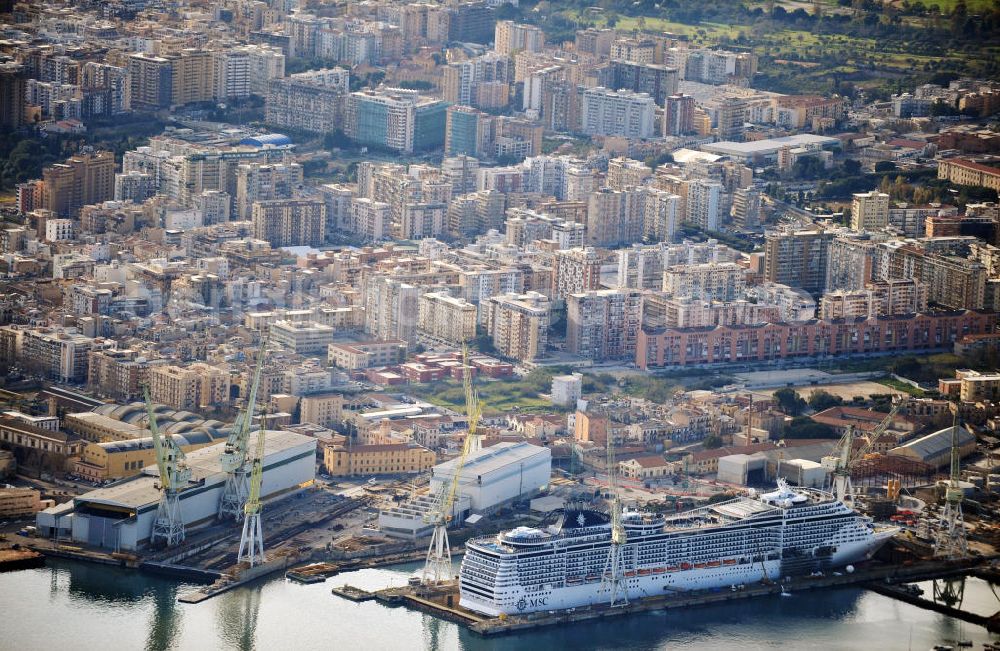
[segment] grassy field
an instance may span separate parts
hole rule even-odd
[[[493,380],[477,382],[476,387],[485,416],[495,416],[516,411],[522,413],[550,413],[558,410],[547,397],[542,398],[535,383],[523,380],[511,381]],[[412,385],[408,388],[409,392],[435,405],[461,413],[465,413],[465,400],[464,389],[461,383],[448,381],[422,385]]]
[[[902,392],[914,397],[923,397],[925,392],[904,382],[901,382],[892,378],[883,378],[876,381],[880,384],[890,388],[898,392]]]

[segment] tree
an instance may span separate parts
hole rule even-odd
[[[773,396],[778,402],[779,408],[785,413],[792,416],[799,416],[804,410],[807,404],[796,391],[790,388],[783,388],[776,391]]]
[[[809,398],[808,403],[811,408],[818,412],[833,407],[838,406],[843,404],[843,399],[824,390],[817,390],[812,393]]]
[[[722,447],[722,441],[720,436],[713,434],[705,438],[702,443],[703,448],[708,449],[717,449]]]

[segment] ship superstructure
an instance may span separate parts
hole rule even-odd
[[[791,488],[781,479],[775,491],[758,495],[754,493],[670,516],[627,510],[621,516],[627,535],[623,550],[625,585],[629,600],[690,590],[723,587],[835,569],[867,559],[896,532],[896,528],[880,528],[824,490]],[[611,517],[593,509],[566,507],[558,523],[546,529],[523,527],[468,542],[460,574],[461,606],[489,615],[565,609],[611,602],[612,596],[603,578],[612,541]]]

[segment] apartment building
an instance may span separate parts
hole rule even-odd
[[[460,345],[476,337],[477,311],[476,306],[460,298],[455,298],[445,291],[424,293],[418,301],[418,329],[420,336],[435,342],[439,342],[451,345]]]
[[[580,115],[582,132],[591,135],[618,136],[628,138],[648,138],[654,135],[655,102],[653,98],[645,93],[637,93],[626,90],[616,91],[601,87],[585,89],[582,93]]]
[[[446,114],[447,102],[420,95],[417,91],[392,88],[385,88],[376,90],[364,90],[352,93],[347,98],[344,133],[361,145],[375,146],[406,153],[419,152],[443,146],[445,138]]]
[[[338,344],[331,344],[328,348],[328,362],[333,365],[346,370],[356,370],[384,366],[391,366],[403,363],[406,359],[407,349],[407,342],[400,340],[376,340]]]
[[[366,286],[365,301],[365,331],[377,339],[384,340],[402,340],[411,346],[417,343],[417,325],[419,314],[419,299],[421,292],[418,287],[388,276],[376,275],[368,279]]]
[[[889,195],[874,190],[867,193],[857,193],[852,196],[851,229],[857,231],[872,231],[881,229],[889,224]]]
[[[330,392],[303,396],[299,402],[301,423],[308,423],[329,428],[335,428],[340,426],[344,419],[344,408],[347,401],[343,394]]]
[[[500,55],[510,56],[520,51],[535,52],[542,52],[545,44],[544,33],[540,27],[533,25],[518,24],[511,21],[498,21],[495,27],[494,51]]]
[[[153,402],[170,406],[176,409],[190,411],[202,408],[229,404],[230,374],[219,368],[202,363],[198,363],[185,367],[170,365],[156,365],[149,370],[150,397]]]
[[[143,53],[129,54],[127,60],[128,75],[130,82],[130,97],[131,105],[134,109],[142,111],[153,111],[170,106],[173,98],[172,86],[173,82],[172,62],[168,59]]]
[[[269,242],[273,247],[296,246],[318,246],[324,242],[326,230],[326,203],[321,199],[276,199],[252,203],[251,218],[254,238]]]
[[[699,264],[670,266],[663,271],[663,291],[675,297],[689,297],[704,301],[732,301],[744,297],[746,291],[745,268],[735,263],[705,263]]]
[[[820,318],[826,319],[889,316],[921,313],[927,311],[928,293],[927,288],[924,284],[913,279],[892,279],[890,280],[877,280],[867,284],[864,289],[852,290],[838,290],[823,294],[820,303]]]
[[[996,325],[996,314],[971,311],[961,311],[949,313],[895,316],[853,321],[830,321],[814,320],[797,323],[771,323],[691,329],[643,328],[639,334],[635,364],[642,369],[670,366],[679,366],[718,363],[743,363],[822,355],[850,355],[883,352],[901,352],[949,350],[960,337],[992,332]]]
[[[524,294],[508,294],[490,297],[482,306],[487,333],[492,337],[494,346],[500,355],[523,362],[531,362],[545,355],[548,340],[551,306],[548,297],[537,292],[529,292]]]
[[[695,100],[693,96],[682,94],[674,94],[665,98],[662,125],[662,133],[663,137],[687,135],[694,131]]]
[[[49,210],[61,217],[75,217],[82,206],[110,201],[114,196],[115,157],[112,151],[100,151],[91,153],[82,153],[42,169],[42,208]]]
[[[87,383],[89,388],[118,402],[127,403],[142,398],[143,387],[149,383],[149,362],[136,351],[129,349],[111,349],[107,350],[91,350],[88,354],[88,368]]]
[[[821,293],[824,289],[827,273],[828,248],[835,234],[818,230],[808,230],[790,231],[768,231],[765,236],[764,280],[799,288],[814,293]]]
[[[597,290],[567,295],[567,319],[566,342],[567,351],[591,360],[621,359],[634,357],[635,347],[640,326],[642,295],[638,290],[621,289],[617,290]]]
[[[349,85],[349,71],[342,68],[333,68],[300,73],[283,78],[274,78],[269,82],[265,105],[266,120],[270,125],[297,129],[324,134],[343,128]]]
[[[553,297],[559,299],[571,294],[600,289],[600,273],[603,257],[592,247],[564,250],[556,251],[554,258]]]
[[[38,373],[49,379],[69,383],[81,383],[86,381],[88,370],[88,353],[97,346],[97,341],[76,332],[43,328],[23,330],[19,332],[18,358],[22,366],[31,372]]]
[[[721,202],[723,190],[722,183],[705,179],[693,179],[684,182],[686,190],[685,207],[685,221],[707,231],[715,231],[719,229],[720,223]]]
[[[614,190],[606,187],[590,194],[588,205],[586,227],[586,238],[588,243],[595,246],[610,247],[630,244],[641,241],[645,222],[644,189],[632,187],[626,190]]]
[[[268,163],[255,162],[238,166],[236,173],[237,177],[236,210],[239,220],[250,220],[253,204],[258,201],[293,198],[294,193],[303,185],[303,171],[302,166],[294,162]]]
[[[334,328],[320,323],[282,320],[274,322],[269,329],[270,341],[291,352],[301,355],[313,355],[319,353],[326,354],[328,346],[333,342]]]

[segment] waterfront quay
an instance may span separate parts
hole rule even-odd
[[[801,592],[851,586],[867,587],[896,598],[905,593],[907,603],[941,612],[956,618],[986,627],[990,632],[1000,632],[1000,612],[988,618],[948,606],[946,612],[935,602],[915,596],[893,587],[903,583],[982,574],[992,559],[977,558],[958,560],[930,560],[901,565],[873,562],[860,567],[852,573],[834,573],[829,575],[788,578],[779,583],[771,581],[742,586],[736,589],[694,590],[636,600],[620,607],[611,607],[603,604],[578,607],[564,611],[544,611],[495,617],[489,617],[461,607],[459,590],[456,581],[434,586],[422,586],[413,580],[409,586],[386,589],[369,593],[347,585],[333,590],[334,594],[355,600],[371,598],[390,606],[402,606],[427,613],[458,624],[483,637],[497,636],[558,625],[620,617],[639,613],[720,604],[770,595],[794,595]]]

